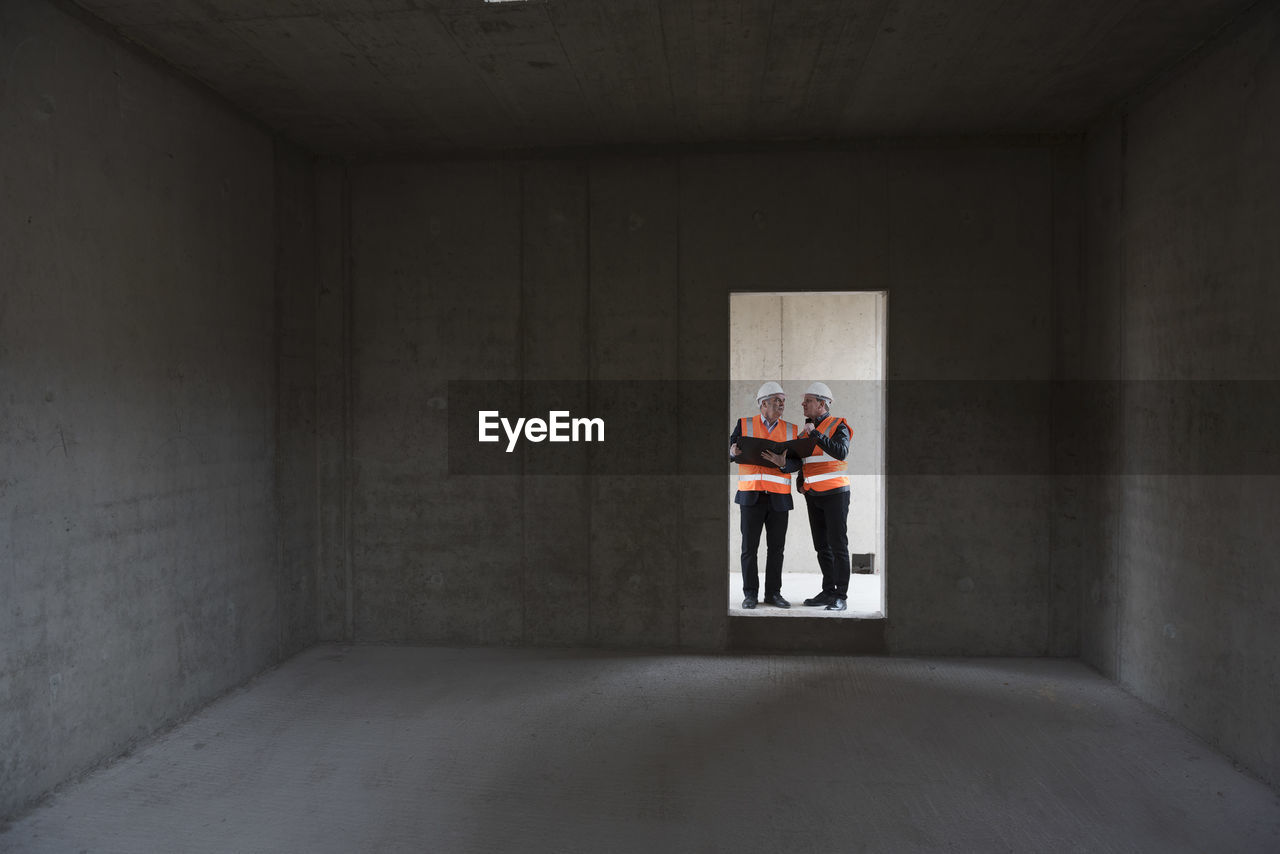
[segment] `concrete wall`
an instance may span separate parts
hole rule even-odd
[[[882,289],[890,293],[887,550],[894,558],[887,649],[903,653],[1084,655],[1085,659],[1274,783],[1280,779],[1280,737],[1271,721],[1280,697],[1280,594],[1270,581],[1280,550],[1273,514],[1280,486],[1274,474],[1133,470],[1135,448],[1194,449],[1213,437],[1196,418],[1152,418],[1143,381],[1276,379],[1280,197],[1280,12],[1266,3],[1172,77],[1090,131],[1084,180],[1076,147],[1031,141],[767,154],[699,154],[317,166],[217,101],[55,5],[18,0],[0,6],[0,199],[0,729],[0,817],[320,637],[403,642],[576,644],[717,649],[727,645],[724,475],[700,472],[700,458],[722,453],[728,370],[728,293],[741,291]],[[567,474],[449,476],[450,380],[514,380],[517,395],[556,379],[661,381],[675,407],[632,411],[624,434],[642,448],[674,445],[672,474],[601,476],[602,454],[577,455]],[[1089,407],[1049,391],[1048,379],[1099,379]]]
[[[351,612],[333,636],[400,642],[567,643],[720,649],[727,641],[724,473],[628,476],[449,477],[449,380],[528,380],[548,378],[717,382],[668,386],[677,408],[634,413],[625,429],[639,447],[680,439],[672,468],[723,455],[728,368],[728,294],[744,290],[848,290],[851,285],[889,292],[889,374],[904,390],[888,399],[888,546],[894,558],[888,643],[894,651],[984,654],[1075,654],[1076,585],[1056,582],[1050,554],[1052,512],[1050,410],[1055,292],[1075,263],[1077,244],[1057,239],[1059,224],[1074,217],[1071,147],[1030,143],[728,155],[642,156],[354,165],[320,203],[336,224],[346,210],[349,257],[329,262],[335,281],[346,268],[349,310],[320,335],[350,328],[349,518],[333,539],[349,538],[351,554],[320,599],[350,590]]]
[[[1096,535],[1081,541],[1084,551],[1082,649],[1085,659],[1275,785],[1280,779],[1280,731],[1274,721],[1280,698],[1280,591],[1275,582],[1280,546],[1274,511],[1280,500],[1273,436],[1250,451],[1254,465],[1217,469],[1206,463],[1236,451],[1249,423],[1277,424],[1275,393],[1239,405],[1250,387],[1235,381],[1280,379],[1280,305],[1276,285],[1280,272],[1280,70],[1280,8],[1265,3],[1159,85],[1089,131],[1086,260],[1076,367],[1081,375],[1122,380],[1093,415],[1103,476],[1079,481],[1095,511]]]
[[[0,578],[0,816],[8,816],[47,789],[168,724],[312,640],[306,515],[314,455],[303,442],[277,456],[277,427],[288,438],[306,430],[307,387],[313,387],[305,328],[310,287],[310,165],[205,93],[56,6],[31,0],[0,4],[0,53],[5,73],[0,96]],[[302,307],[298,322],[280,323],[277,308]],[[278,171],[284,204],[273,204]]]
[[[317,375],[320,356],[317,334],[320,308],[317,240],[317,165],[309,154],[277,139],[274,160],[274,303],[273,307],[274,377],[274,497],[276,509],[276,600],[279,646],[277,658],[288,657],[315,642],[318,630],[318,567],[320,552],[320,485]]]

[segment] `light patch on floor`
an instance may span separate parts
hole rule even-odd
[[[782,596],[792,605],[789,609],[780,609],[760,602],[754,610],[741,608],[743,598],[741,573],[731,573],[729,584],[729,612],[732,616],[755,617],[853,618],[870,619],[883,617],[882,596],[883,576],[874,574],[855,574],[850,576],[846,611],[827,611],[822,607],[803,605],[804,599],[815,597],[822,589],[822,578],[819,572],[783,572]]]

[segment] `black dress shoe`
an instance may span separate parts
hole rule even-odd
[[[764,601],[766,604],[780,608],[789,608],[791,603],[780,595],[782,594],[774,594],[770,595],[766,595]]]
[[[824,591],[811,598],[804,600],[804,605],[809,606],[824,606],[830,604],[833,600],[833,596]]]
[[[847,609],[846,601],[843,599],[836,598],[831,603],[826,606],[825,610],[839,611],[843,611]]]
[[[753,595],[747,595],[742,602],[742,609],[754,609],[757,605],[757,598]]]

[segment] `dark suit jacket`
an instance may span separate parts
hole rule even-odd
[[[789,511],[794,508],[793,499],[791,492],[784,494],[761,491],[746,491],[738,490],[735,495],[735,503],[744,506],[754,505],[761,500],[761,496],[767,496],[774,511]],[[801,470],[802,463],[799,459],[789,458],[785,466],[781,469],[781,473],[791,473]],[[734,445],[741,436],[741,419],[735,422],[730,439],[730,445]],[[734,462],[739,461],[731,455],[730,460]]]

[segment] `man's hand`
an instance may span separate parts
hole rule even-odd
[[[731,457],[737,457],[741,455],[741,452],[739,448],[736,443],[732,443],[729,450]]]
[[[764,450],[761,454],[762,457],[772,463],[779,468],[782,468],[786,462],[786,458],[785,454],[777,454],[768,450]]]
[[[814,425],[810,422],[806,421],[800,428],[799,432],[801,436],[806,436],[814,429]]]

